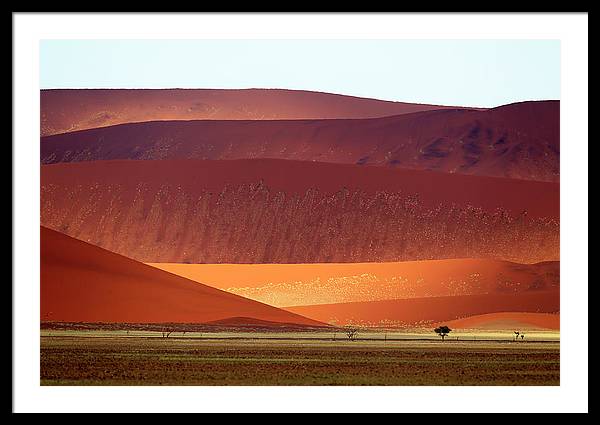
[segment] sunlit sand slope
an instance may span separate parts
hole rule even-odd
[[[384,263],[298,264],[197,264],[149,263],[155,267],[233,293],[279,307],[331,303],[458,295],[525,293],[559,288],[559,262],[550,262],[527,265],[495,260],[477,259],[455,259]]]

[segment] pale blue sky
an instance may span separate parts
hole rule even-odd
[[[398,101],[466,106],[490,107],[525,100],[560,99],[560,42],[555,40],[43,40],[40,46],[40,88],[279,88],[311,90]]]

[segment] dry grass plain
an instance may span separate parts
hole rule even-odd
[[[174,333],[168,338],[162,338],[160,332],[123,331],[72,331],[42,330],[40,385],[374,385],[559,385],[560,359],[558,333],[528,334],[529,341],[513,342],[508,333],[461,333],[458,340],[450,337],[443,343],[430,334],[361,333],[356,341],[350,341],[342,334],[313,333],[185,333]]]

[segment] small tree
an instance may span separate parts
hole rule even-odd
[[[346,335],[348,336],[349,340],[354,341],[358,332],[358,328],[350,326],[346,328]]]
[[[518,340],[519,334],[519,332],[518,331],[514,331],[515,336],[515,340]]]
[[[443,325],[445,326],[441,326],[434,329],[434,332],[438,334],[442,339],[443,342],[444,340],[444,339],[451,331],[451,329],[447,326]]]
[[[523,341],[525,334],[522,333],[520,336]]]

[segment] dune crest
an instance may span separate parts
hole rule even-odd
[[[258,120],[344,118],[367,118],[457,107],[386,101],[312,91],[275,89],[69,89],[41,90],[41,136],[126,123],[161,120]]]

